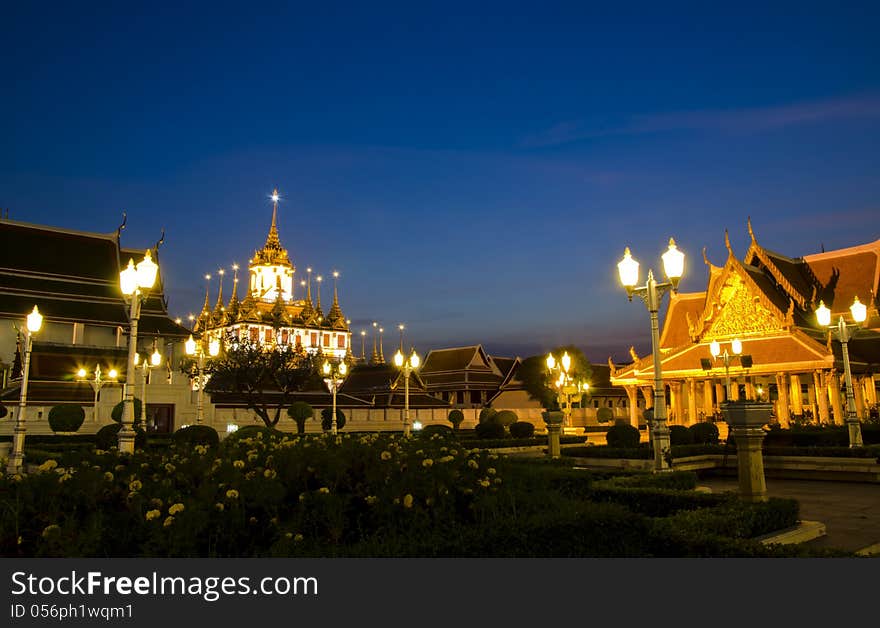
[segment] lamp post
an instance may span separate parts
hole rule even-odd
[[[863,447],[863,442],[860,424],[856,410],[848,348],[848,342],[855,336],[867,317],[867,308],[856,296],[850,310],[854,324],[847,324],[841,314],[836,324],[831,323],[831,312],[821,300],[816,312],[817,322],[828,329],[829,333],[833,333],[840,343],[843,358],[846,388],[847,407],[845,420],[848,427],[849,447]]]
[[[152,260],[149,248],[145,253],[144,259],[135,266],[133,259],[129,260],[127,268],[120,272],[120,287],[125,300],[130,303],[130,326],[129,349],[126,371],[126,380],[124,388],[124,397],[122,425],[118,435],[118,448],[120,453],[133,454],[135,445],[134,416],[135,357],[137,353],[137,331],[142,301],[146,300],[149,291],[155,283],[158,267]]]
[[[336,399],[338,387],[343,383],[348,371],[348,367],[344,361],[335,361],[331,363],[328,359],[324,361],[323,366],[324,381],[327,385],[332,395],[331,434],[337,436]]]
[[[668,249],[662,256],[664,272],[669,281],[657,282],[654,277],[653,270],[649,269],[646,285],[638,287],[639,275],[639,264],[631,255],[629,248],[625,248],[624,258],[618,263],[618,268],[620,279],[627,292],[629,301],[635,293],[643,300],[650,314],[654,376],[654,409],[652,421],[652,438],[654,449],[654,471],[667,471],[672,470],[665,456],[670,447],[669,432],[666,422],[666,403],[662,375],[659,335],[658,313],[660,302],[664,294],[669,291],[677,292],[678,285],[683,274],[684,254],[677,249],[673,238],[670,238]]]
[[[196,424],[202,424],[204,419],[204,404],[203,400],[205,359],[207,353],[211,358],[215,357],[219,354],[220,346],[219,340],[215,338],[210,339],[207,344],[207,351],[204,342],[204,338],[197,343],[191,334],[188,339],[184,344],[186,354],[190,356],[196,356],[197,360],[198,391],[197,404],[197,411]]]
[[[94,422],[98,423],[98,407],[99,393],[103,386],[115,382],[118,375],[116,369],[112,369],[108,372],[106,380],[98,363],[95,370],[93,379],[87,379],[88,372],[83,368],[78,369],[76,378],[80,381],[87,381],[90,385],[94,392],[93,415]]]
[[[714,339],[710,344],[710,353],[715,360],[722,360],[725,368],[725,392],[727,400],[731,401],[731,383],[729,371],[731,360],[738,358],[742,361],[746,356],[742,356],[742,342],[735,338],[730,342],[730,353],[726,346],[722,352],[720,343]]]
[[[27,389],[29,377],[30,359],[32,349],[33,335],[39,331],[42,325],[43,317],[39,312],[38,307],[35,305],[32,311],[26,318],[27,337],[22,376],[22,382],[20,396],[19,409],[13,433],[13,448],[8,461],[7,470],[8,474],[15,474],[19,472],[23,463],[23,455],[26,430],[26,421]]]
[[[553,385],[557,392],[557,400],[564,414],[564,426],[571,427],[571,400],[572,396],[586,393],[590,386],[585,382],[575,381],[571,372],[571,357],[565,351],[563,355],[558,361],[552,353],[548,354],[546,361],[547,367],[553,381]]]
[[[411,427],[409,401],[409,379],[412,371],[418,369],[420,362],[420,358],[416,352],[412,350],[409,357],[405,358],[400,348],[394,356],[394,362],[397,367],[402,370],[404,377],[404,406],[403,429],[404,436],[407,437],[411,435]]]
[[[154,345],[154,351],[149,357],[149,361],[145,356],[142,360],[139,353],[135,353],[135,365],[142,367],[142,395],[141,399],[142,405],[141,420],[146,430],[146,388],[149,375],[149,369],[154,368],[160,365],[162,356]]]

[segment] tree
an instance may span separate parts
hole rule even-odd
[[[208,393],[223,392],[241,395],[248,409],[252,410],[263,420],[266,427],[271,428],[277,426],[283,408],[289,406],[293,394],[303,390],[320,388],[320,380],[314,359],[310,355],[298,353],[289,345],[277,345],[265,346],[247,339],[238,339],[229,334],[225,343],[225,350],[217,357],[212,359],[206,369],[210,377],[205,389]]]
[[[298,434],[305,434],[305,424],[307,420],[313,417],[314,413],[314,408],[306,402],[300,401],[295,401],[287,410],[288,416],[296,422]]]
[[[560,408],[557,398],[557,391],[552,385],[553,378],[547,368],[546,362],[547,354],[527,357],[523,362],[518,372],[518,376],[523,383],[525,389],[531,398],[541,402],[542,406],[550,410],[556,410]],[[551,353],[558,359],[567,351],[572,361],[569,373],[575,382],[584,381],[589,383],[592,371],[589,361],[580,349],[572,345],[566,345],[552,349]],[[582,405],[587,395],[583,395],[580,400]],[[578,399],[572,398],[573,403]]]
[[[448,420],[453,426],[453,430],[456,431],[458,430],[460,425],[464,420],[464,415],[462,411],[457,409],[454,409],[449,412],[448,416]]]
[[[321,410],[322,424],[322,430],[328,432],[332,430],[332,408],[326,407]],[[341,430],[344,426],[346,422],[346,418],[344,412],[338,408],[336,410],[336,416],[337,430]]]

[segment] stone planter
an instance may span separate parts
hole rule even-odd
[[[560,411],[545,411],[541,413],[547,427],[548,435],[548,455],[552,458],[558,458],[561,456],[560,435],[564,418],[564,413]]]
[[[772,403],[749,401],[733,401],[721,403],[721,410],[726,422],[732,427],[760,427],[770,422],[773,405]]]

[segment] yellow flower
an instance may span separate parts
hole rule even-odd
[[[72,477],[69,473],[65,473],[59,478],[59,482],[63,483],[64,482],[68,480]]]
[[[497,469],[489,467],[486,471],[488,475],[494,475],[496,474],[496,470]]]
[[[136,492],[142,489],[143,485],[142,484],[139,480],[134,480],[129,483],[129,490],[132,492]]]
[[[145,516],[146,520],[150,521],[157,518],[161,516],[161,511],[156,509],[153,509],[148,511]]]
[[[431,458],[427,458],[422,461],[422,466],[428,468],[432,466],[433,465],[433,461]]]
[[[205,454],[207,451],[207,447],[206,447],[202,445],[196,445],[194,448],[195,453],[200,454]]]
[[[448,455],[442,457],[437,460],[438,463],[446,463],[451,461],[455,459],[452,455]]]
[[[406,494],[403,499],[403,506],[406,508],[411,508],[413,504],[413,496],[410,494]]]
[[[254,454],[252,454],[248,456],[248,460],[251,462],[253,462],[257,460],[258,459],[258,455]]]
[[[378,500],[379,499],[375,496],[373,495],[369,495],[365,497],[365,502],[370,505],[375,504]]]
[[[266,469],[264,472],[265,477],[270,479],[275,478],[277,474],[274,470],[270,469]]]
[[[482,479],[478,481],[478,483],[479,485],[485,488],[489,487],[490,483],[487,479]]]
[[[318,493],[325,494],[329,494],[330,491],[329,488],[325,487],[320,487],[322,488],[318,489]]]
[[[172,525],[174,521],[174,517],[172,516],[167,516],[163,523],[163,527],[168,527]]]
[[[381,460],[386,461],[390,459],[391,458],[391,454],[390,452],[386,450],[387,451],[383,451],[380,455]]]
[[[168,511],[170,515],[175,515],[184,510],[185,506],[181,503],[178,502],[171,506]]]
[[[473,469],[477,469],[479,465],[478,464],[475,460],[471,459],[472,460],[468,460],[468,466]]]
[[[304,538],[302,534],[297,533],[293,538],[294,542],[299,542],[303,541],[303,537]]]
[[[104,473],[104,480],[109,482],[114,480],[114,476],[113,473],[108,471]]]
[[[245,466],[245,462],[244,461],[239,459],[234,461],[233,464],[234,467],[240,469],[244,467]]]
[[[293,537],[293,533],[289,532],[288,532],[284,534],[287,539],[291,539]]]
[[[219,503],[215,503],[215,509],[221,512],[223,512],[225,508],[224,504],[217,502]]]
[[[169,473],[175,472],[176,466],[170,463],[166,463],[165,466],[165,470]]]
[[[43,538],[47,538],[54,533],[60,531],[60,526],[53,524],[48,526],[43,530],[42,534]]]
[[[59,463],[53,459],[48,459],[38,467],[38,471],[50,471],[57,467]]]
[[[226,491],[226,497],[230,499],[236,499],[240,496],[238,491],[234,489],[231,489]]]

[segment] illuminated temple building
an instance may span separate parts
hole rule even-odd
[[[296,298],[296,268],[280,242],[277,228],[278,192],[272,194],[273,206],[271,226],[264,246],[255,252],[249,263],[249,279],[247,293],[239,301],[237,267],[235,271],[231,298],[224,304],[221,282],[215,306],[211,309],[207,289],[203,308],[194,325],[194,331],[213,337],[224,337],[229,334],[261,344],[272,343],[291,346],[300,351],[351,360],[351,335],[348,323],[339,305],[336,281],[338,273],[334,273],[333,301],[326,315],[322,310],[319,287],[316,304],[312,299],[310,268],[306,280],[301,280],[302,298]],[[317,277],[320,286],[321,277]]]
[[[729,361],[730,399],[760,399],[773,402],[776,420],[784,428],[794,421],[843,424],[846,399],[841,343],[818,324],[815,312],[822,301],[831,311],[835,324],[841,316],[852,323],[849,308],[857,297],[867,308],[867,320],[848,344],[857,414],[862,420],[877,409],[877,374],[880,369],[880,318],[877,307],[877,293],[880,276],[880,240],[857,246],[793,258],[768,250],[759,244],[749,220],[750,245],[742,261],[735,256],[725,231],[727,258],[723,266],[715,266],[702,254],[709,275],[705,292],[672,294],[660,335],[661,369],[668,401],[669,423],[686,425],[719,415],[719,403],[725,400],[726,371],[722,360],[714,359],[709,347],[714,342],[727,350],[736,339],[742,343],[741,355]],[[654,369],[651,355],[640,356],[631,348],[632,364],[612,368],[612,384],[624,387],[629,398],[630,421],[637,425],[639,409],[652,406]]]

